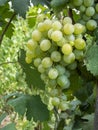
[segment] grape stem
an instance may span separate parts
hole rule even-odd
[[[10,19],[9,21],[5,26],[5,27],[0,36],[0,44],[1,46],[2,42],[4,36],[10,25],[12,21],[16,14],[17,13],[13,13],[13,14]]]
[[[70,7],[69,9],[69,13],[68,14],[71,19],[72,19],[72,23],[74,24],[75,23],[73,17],[72,9]]]
[[[95,111],[94,124],[94,130],[98,130],[98,81],[97,79],[96,86],[96,102]]]

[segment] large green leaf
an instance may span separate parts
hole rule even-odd
[[[87,68],[87,70],[91,72],[94,76],[98,76],[98,45],[95,45],[94,43],[94,45],[90,47],[87,51],[85,60],[85,64]]]
[[[11,11],[10,10],[9,4],[8,3],[6,4],[5,5],[0,7],[0,25],[2,28],[2,30],[0,30],[0,34],[2,34],[2,33],[5,29],[7,25],[9,22],[9,21],[13,15],[13,12]],[[12,23],[10,23],[10,25],[8,27],[6,32],[5,33],[6,36],[10,38],[11,37],[13,33],[13,29],[14,27]],[[7,22],[6,19],[9,19]],[[13,18],[14,20],[14,17]]]
[[[7,113],[2,113],[4,114],[0,115],[0,125],[2,121],[7,115]]]
[[[44,89],[45,86],[43,81],[41,80],[40,75],[41,74],[37,71],[38,70],[34,68],[32,64],[30,65],[25,62],[25,51],[23,50],[21,50],[19,58],[19,62],[23,70],[26,75],[26,81],[29,87],[33,86],[34,87],[41,89]]]
[[[28,101],[27,104],[27,111],[26,115],[28,120],[32,120],[31,119],[33,115],[34,120],[37,121],[37,120],[44,121],[49,119],[49,112],[46,105],[42,103],[40,96],[31,96]]]
[[[10,18],[12,16],[13,12],[13,11],[10,10],[10,7],[8,3],[6,3],[6,4],[0,7],[0,19],[5,20],[6,18]]]
[[[51,5],[53,8],[58,10],[59,9],[63,9],[63,8],[66,4],[68,1],[69,0],[52,0],[51,3]]]
[[[85,115],[82,119],[86,119],[88,121],[84,123],[80,126],[84,129],[82,130],[93,130],[94,128],[93,124],[94,120],[94,114],[93,113],[89,115]]]
[[[12,0],[12,6],[15,12],[20,15],[20,16],[25,17],[26,13],[27,9],[28,11],[28,6],[30,5],[30,1],[28,0]]]
[[[15,127],[15,123],[11,123],[2,128],[0,130],[17,130]]]
[[[23,115],[26,113],[27,119],[30,120],[32,119],[32,116],[34,120],[37,121],[37,120],[44,121],[48,120],[49,116],[49,112],[46,105],[42,102],[40,96],[33,96],[22,94],[17,93],[17,95],[16,93],[14,97],[14,95],[15,94],[11,94],[11,99],[9,95],[7,103],[13,107],[18,114]],[[13,95],[13,98],[12,96]]]
[[[13,94],[14,98],[13,99],[12,94],[10,98],[9,96],[10,99],[8,99],[8,104],[12,106],[13,108],[14,106],[15,111],[19,113],[20,115],[24,115],[24,114],[26,111],[26,107],[28,96],[23,94],[17,94],[19,93],[15,94],[15,97]]]

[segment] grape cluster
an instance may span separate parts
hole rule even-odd
[[[71,2],[77,9],[78,10],[80,11],[81,18],[80,23],[85,24],[87,29],[90,31],[93,31],[97,26],[96,18],[97,20],[98,18],[98,2],[96,5],[94,0],[72,0]]]
[[[70,79],[69,81],[70,73],[69,69],[73,70],[76,69],[77,65],[77,60],[81,60],[83,58],[84,50],[85,52],[86,43],[84,39],[83,38],[83,34],[85,30],[85,29],[84,25],[80,24],[81,23],[72,24],[72,19],[69,17],[64,17],[63,19],[59,20],[56,18],[52,18],[52,19],[41,17],[41,21],[40,18],[39,20],[40,16],[38,16],[38,20],[34,30],[33,29],[31,37],[28,41],[27,44],[26,55],[26,59],[25,59],[28,64],[33,62],[34,66],[37,68],[40,73],[41,79],[45,82],[47,93],[52,97],[52,101],[51,101],[53,106],[60,106],[60,109],[65,110],[63,109],[68,108],[68,104],[63,102],[67,101],[66,100],[66,96],[61,91],[70,87]]]

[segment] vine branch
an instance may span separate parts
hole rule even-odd
[[[13,14],[10,19],[8,23],[7,23],[0,36],[0,44],[1,46],[2,42],[4,36],[10,25],[13,19],[16,14],[17,13],[13,13]]]

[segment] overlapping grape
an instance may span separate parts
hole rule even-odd
[[[70,17],[66,17],[61,20],[59,20],[56,18],[49,19],[49,18],[42,19],[40,22],[38,20],[34,30],[32,32],[31,38],[29,39],[27,43],[26,56],[26,62],[28,63],[32,63],[32,61],[34,65],[38,70],[40,72],[41,78],[45,83],[47,92],[52,98],[51,102],[53,106],[57,106],[60,107],[61,110],[67,109],[68,108],[68,104],[66,102],[66,97],[63,93],[62,90],[67,89],[70,87],[70,79],[69,81],[70,73],[70,69],[72,70],[76,69],[77,65],[77,60],[81,60],[83,58],[84,50],[85,52],[86,43],[84,39],[83,38],[83,34],[85,30],[85,27],[81,24],[80,23],[72,24],[72,21]]]

